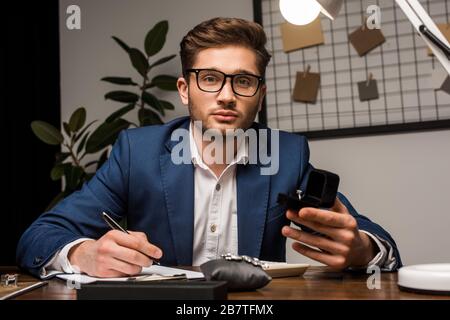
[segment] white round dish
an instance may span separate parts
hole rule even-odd
[[[398,274],[398,286],[402,289],[417,291],[430,291],[431,293],[450,294],[450,263],[437,263],[433,264],[425,264],[406,266],[399,269]]]

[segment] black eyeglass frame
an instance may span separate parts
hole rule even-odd
[[[214,69],[207,69],[203,68],[205,69],[186,69],[185,71],[185,75],[188,73],[194,72],[196,75],[196,81],[198,89],[204,92],[214,93],[219,92],[222,90],[226,82],[227,78],[231,78],[231,87],[234,93],[237,95],[245,97],[251,97],[255,96],[264,80],[265,79],[261,76],[249,73],[227,74],[221,71]],[[212,71],[220,73],[224,75],[224,78],[222,83],[219,89],[211,91],[202,89],[199,84],[198,80],[199,74],[202,71]],[[258,79],[258,84],[256,89],[253,95],[244,95],[236,92],[234,86],[234,78],[237,76],[252,76]]]

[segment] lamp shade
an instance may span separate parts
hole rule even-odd
[[[305,25],[309,24],[315,20],[319,15],[321,11],[321,7],[319,3],[315,0],[280,0],[279,3],[280,11],[283,17],[290,23],[296,25]]]
[[[334,20],[337,16],[338,15],[343,3],[343,0],[315,0],[320,4],[321,8],[321,12],[331,19]]]

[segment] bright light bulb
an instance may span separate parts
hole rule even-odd
[[[297,25],[305,25],[310,23],[316,19],[319,15],[321,10],[319,3],[315,0],[280,0],[280,11],[283,16],[289,23]]]

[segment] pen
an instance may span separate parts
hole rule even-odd
[[[119,230],[125,233],[130,234],[130,233],[119,224],[106,213],[104,212],[102,212],[102,217],[107,224],[108,224],[111,229],[115,230]],[[152,260],[155,264],[160,265],[160,264],[159,260],[147,255],[144,253],[142,253]]]

